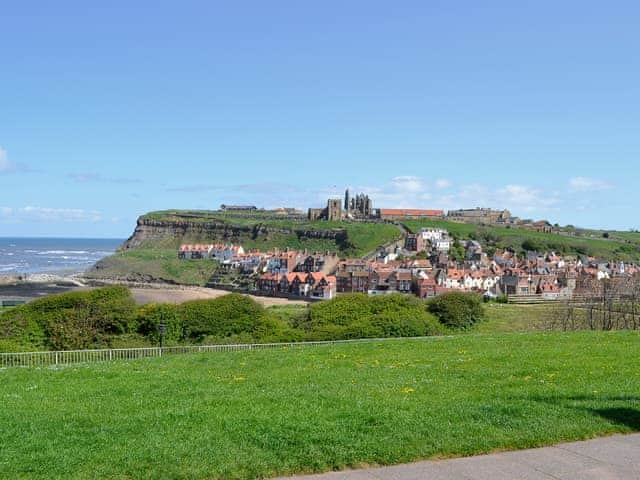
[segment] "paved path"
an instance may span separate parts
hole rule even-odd
[[[397,466],[327,473],[318,475],[291,477],[288,479],[321,480],[499,480],[566,480],[575,480],[640,479],[640,434],[619,435],[586,441],[561,444],[550,447],[439,461],[426,461]]]

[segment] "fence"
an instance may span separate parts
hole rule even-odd
[[[329,345],[334,344],[397,340],[398,338],[385,338],[383,339],[365,339],[280,343],[213,345],[156,347],[140,348],[55,351],[6,353],[0,353],[0,368],[19,367],[42,367],[52,365],[59,365],[122,360],[130,360],[171,355],[210,352],[227,352],[289,347]],[[431,337],[412,337],[416,339],[429,338]]]

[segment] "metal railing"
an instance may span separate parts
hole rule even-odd
[[[335,344],[398,340],[400,338],[384,338],[380,339],[363,339],[324,341],[251,344],[231,344],[159,347],[107,349],[48,351],[5,353],[0,353],[0,368],[19,367],[44,367],[48,366],[123,360],[132,360],[170,355],[212,352],[228,352],[275,348],[304,347]],[[415,340],[435,337],[410,337]]]

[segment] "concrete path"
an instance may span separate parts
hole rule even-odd
[[[575,480],[640,479],[640,434],[612,436],[588,441],[561,444],[550,447],[439,461],[426,461],[397,466],[338,472],[307,476],[289,477],[289,479],[320,480],[508,480],[531,480],[536,479]]]

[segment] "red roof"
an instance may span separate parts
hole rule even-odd
[[[411,209],[380,209],[380,215],[385,216],[444,216],[444,210],[433,210]]]

